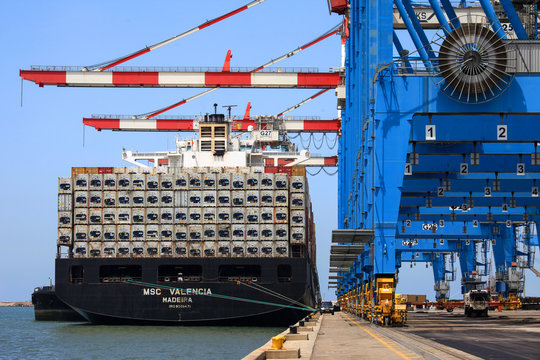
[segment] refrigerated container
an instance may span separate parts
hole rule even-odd
[[[116,207],[117,205],[117,192],[115,191],[104,191],[103,194],[103,206],[106,207]]]
[[[259,194],[260,198],[260,206],[265,206],[272,207],[274,203],[274,199],[273,192],[272,190],[261,190]]]
[[[76,225],[74,228],[74,241],[84,241],[84,242],[88,241],[88,226],[86,225]]]
[[[145,212],[146,214],[146,223],[151,224],[158,224],[160,220],[160,209],[158,208],[146,208]]]
[[[202,174],[198,173],[189,173],[189,189],[192,190],[200,190],[202,186]]]
[[[159,225],[153,224],[149,225],[146,225],[146,241],[159,241],[160,239],[160,229]]]
[[[274,238],[274,225],[272,224],[261,224],[260,227],[260,240],[263,241],[272,241]]]
[[[274,181],[275,186],[273,187],[277,190],[287,190],[288,188],[288,182],[289,178],[287,174],[275,174]]]
[[[72,179],[71,177],[59,177],[58,180],[58,193],[61,194],[71,194],[73,190]]]
[[[77,258],[84,258],[88,257],[88,243],[84,242],[75,242],[73,248],[74,257]]]
[[[286,224],[276,224],[275,226],[274,224],[275,235],[275,239],[278,241],[288,241],[289,239],[289,226]]]
[[[288,206],[288,192],[285,190],[278,190],[274,191],[274,205],[278,207],[281,207]]]
[[[146,195],[145,191],[143,191],[137,190],[139,191],[134,191],[131,193],[131,197],[132,201],[131,202],[131,206],[136,207],[145,207],[146,205]]]
[[[246,209],[242,207],[235,207],[233,208],[232,209],[231,222],[237,224],[241,224],[245,223],[246,217]]]
[[[269,241],[265,241],[260,243],[260,256],[263,257],[274,257],[274,243]]]
[[[131,243],[127,242],[118,242],[117,245],[117,252],[119,257],[130,257],[131,253]]]
[[[274,174],[270,173],[262,173],[260,176],[260,189],[263,190],[274,190],[275,186],[274,181]]]
[[[173,188],[176,190],[188,190],[189,186],[189,177],[187,173],[176,173],[173,178],[174,180],[173,184]]]
[[[275,210],[275,214],[274,219],[275,217],[275,223],[281,224],[288,223],[288,219],[289,211],[287,207],[276,207]]]
[[[89,210],[86,208],[76,208],[74,212],[74,224],[77,225],[83,225],[88,224],[88,220]]]
[[[303,193],[291,193],[290,208],[293,209],[305,209],[305,205],[306,203],[305,198],[305,194]]]
[[[103,207],[103,192],[101,191],[90,191],[89,194],[89,206],[92,207]]]
[[[202,225],[189,225],[188,228],[188,240],[191,241],[195,241],[197,242],[202,240]]]
[[[132,192],[123,190],[117,192],[117,206],[120,207],[130,207],[131,205],[131,193]]]
[[[303,227],[291,227],[290,231],[290,235],[291,243],[294,244],[301,244],[305,243],[305,228]]]
[[[174,211],[174,223],[177,224],[186,224],[188,221],[188,208],[184,207],[180,208],[175,208]]]
[[[173,256],[176,257],[186,257],[188,254],[188,249],[187,242],[181,241],[183,242],[174,242],[174,249]]]
[[[304,227],[306,223],[305,220],[305,210],[291,210],[291,214],[290,221],[291,225],[296,226],[300,226]]]
[[[258,173],[248,173],[250,174],[246,174],[246,189],[249,190],[259,190],[260,184],[260,174]]]
[[[217,176],[217,189],[220,190],[230,190],[231,188],[231,174],[229,173],[218,173]]]
[[[218,244],[217,256],[220,257],[229,257],[231,254],[231,242],[229,241],[219,241]]]
[[[160,177],[160,184],[161,190],[173,190],[173,175],[161,174]]]
[[[129,225],[119,225],[117,226],[117,230],[118,240],[121,241],[130,241],[131,237],[131,226]]]
[[[88,244],[89,250],[89,257],[101,257],[101,251],[102,243],[100,242],[91,242]]]
[[[165,207],[170,207],[174,206],[174,192],[169,190],[164,190],[166,191],[161,191],[160,196],[160,206]]]
[[[131,246],[131,256],[136,258],[145,257],[145,243],[143,242],[133,242]]]
[[[106,224],[115,224],[117,221],[117,209],[115,208],[104,208],[103,211],[103,223]]]
[[[260,222],[260,215],[259,213],[260,209],[258,208],[247,208],[246,211],[246,223],[251,224]]]
[[[217,242],[213,241],[205,241],[203,245],[203,256],[206,257],[215,257],[217,252]]]
[[[232,174],[232,189],[235,190],[245,190],[245,175],[240,173],[234,173],[236,174]]]
[[[216,223],[216,208],[214,207],[203,207],[202,210],[202,219],[203,223],[208,224],[212,224]]]
[[[117,249],[117,243],[113,242],[105,242],[103,243],[102,244],[102,257],[105,257],[112,258],[116,257]]]
[[[203,204],[201,204],[202,200],[201,198],[202,196],[202,191],[198,190],[190,190],[188,196],[188,203],[190,207],[199,207]]]
[[[174,240],[179,241],[184,241],[188,239],[187,225],[175,225],[174,228],[174,232],[175,232],[174,236]]]
[[[210,224],[212,225],[204,225],[202,231],[203,229],[203,240],[206,241],[215,241],[217,238],[217,229],[215,224]]]
[[[257,190],[247,190],[246,193],[245,198],[245,202],[247,207],[259,207],[260,202],[259,201],[259,191]]]
[[[160,255],[164,257],[169,257],[173,255],[173,243],[170,241],[161,241],[159,245],[160,251]]]
[[[227,190],[221,190],[217,191],[217,205],[222,207],[227,206],[231,206],[231,192]]]
[[[174,209],[172,208],[160,208],[160,223],[163,224],[173,224],[174,213]]]
[[[145,180],[145,174],[132,174],[131,177],[132,190],[138,190],[143,191],[146,189]]]
[[[172,225],[163,225],[163,223],[160,227],[161,242],[162,241],[172,241],[173,237],[174,226]]]
[[[274,223],[274,208],[272,207],[264,207],[260,208],[260,222],[263,223],[270,224]]]
[[[217,210],[217,222],[220,223],[231,223],[231,208],[229,207],[218,207]]]
[[[103,175],[101,174],[90,174],[89,177],[89,190],[92,191],[102,191],[103,189]]]
[[[155,174],[147,174],[146,177],[146,190],[160,190],[160,186],[159,175]]]
[[[245,257],[246,249],[246,243],[243,241],[233,241],[232,244],[232,257]]]
[[[89,201],[89,192],[87,191],[75,191],[74,195],[75,201],[75,207],[88,207]]]
[[[290,191],[293,193],[304,193],[306,190],[306,178],[302,176],[292,176],[291,179]]]
[[[282,241],[278,241],[276,242],[275,243],[275,255],[279,257],[288,257],[289,251],[289,246],[288,242]]]
[[[117,239],[117,226],[115,225],[104,225],[103,228],[103,237],[104,241],[116,241]]]
[[[117,177],[117,190],[120,191],[125,191],[132,190],[131,178],[131,174],[118,174]]]
[[[71,245],[72,243],[72,233],[73,229],[70,227],[66,228],[58,228],[58,233],[57,244],[60,245]]]
[[[131,208],[117,208],[117,223],[122,224],[130,224],[131,222]]]
[[[246,235],[245,232],[245,225],[241,224],[232,224],[231,229],[231,239],[234,241],[241,241],[245,240]]]
[[[61,228],[69,227],[71,228],[73,224],[72,213],[73,212],[67,211],[59,211],[58,214],[58,227]]]
[[[89,224],[102,224],[103,219],[102,221],[103,209],[101,208],[90,208],[89,211]]]
[[[236,191],[232,191],[231,196],[232,200],[232,205],[235,206],[245,206],[245,202],[246,192],[243,190],[234,190]]]
[[[188,251],[189,255],[187,256],[192,257],[201,257],[202,255],[202,243],[200,242],[192,242],[187,244],[189,249]]]
[[[149,207],[158,207],[160,202],[159,195],[159,191],[146,191],[145,194],[146,202],[146,206]]]
[[[152,242],[146,242],[145,245],[145,257],[159,257],[160,253],[159,244],[161,243],[154,241],[150,241]]]
[[[88,237],[90,242],[101,242],[103,238],[103,226],[101,225],[91,225],[89,226],[89,230]]]
[[[216,178],[217,178],[215,173],[205,173],[203,176],[203,189],[208,190],[216,190],[217,186],[216,183]]]
[[[203,190],[201,196],[202,194],[202,206],[207,207],[215,207],[216,203],[217,191],[213,190]]]
[[[259,225],[257,224],[250,224],[246,225],[246,240],[251,241],[258,241],[259,239]]]
[[[141,208],[132,208],[132,223],[135,224],[144,224],[145,222],[145,208],[139,207]]]
[[[194,223],[192,224],[198,224],[202,223],[202,208],[189,208],[188,211],[189,211],[188,224]]]
[[[247,257],[259,257],[260,249],[260,243],[256,241],[248,241],[246,245],[246,253]]]
[[[132,225],[131,228],[132,233],[131,240],[134,241],[145,241],[146,236],[145,235],[145,225]]]
[[[231,240],[231,225],[229,224],[219,224],[216,226],[217,232],[217,236],[218,240],[223,240],[227,241]]]
[[[104,174],[103,177],[103,190],[106,191],[116,191],[117,189],[117,175],[115,174]]]
[[[76,191],[88,191],[89,189],[89,178],[88,174],[77,174],[74,176],[73,183],[73,189]]]

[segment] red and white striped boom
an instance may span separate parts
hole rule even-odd
[[[82,87],[145,87],[212,88],[216,87],[239,88],[312,88],[319,89],[334,88],[341,84],[340,74],[336,72],[325,73],[321,72],[294,71],[288,72],[269,72],[233,71],[229,72],[211,71],[112,71],[100,72],[57,70],[45,68],[33,70],[20,70],[20,75],[23,79],[32,81],[41,86],[48,85]]]
[[[241,7],[226,14],[213,19],[206,22],[187,31],[168,39],[150,46],[144,48],[131,54],[124,57],[97,65],[98,66],[105,65],[92,70],[95,71],[104,71],[127,61],[154,50],[194,33],[232,16],[250,8],[261,3],[266,0],[255,0]]]
[[[101,117],[83,118],[83,123],[88,126],[95,127],[98,131],[105,130],[134,131],[172,131],[176,132],[185,131],[193,131],[197,128],[195,116],[191,117],[172,117],[162,118],[134,119],[127,116],[119,117]],[[297,132],[316,133],[337,133],[342,125],[339,119],[329,120],[310,120],[306,118],[300,119],[293,118],[290,120],[284,120],[283,124],[285,131],[293,133]],[[248,131],[250,126],[257,131],[259,121],[251,118],[246,120],[237,120],[233,121],[232,128],[233,131],[241,132]]]

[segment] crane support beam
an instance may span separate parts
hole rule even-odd
[[[94,127],[98,130],[141,131],[196,131],[198,127],[195,117],[191,119],[187,118],[169,118],[164,119],[160,118],[144,119],[118,118],[83,118],[83,123],[88,126]],[[284,128],[287,132],[328,133],[335,133],[339,131],[342,123],[337,119],[332,120],[284,120]],[[254,119],[247,120],[237,120],[233,122],[232,127],[233,131],[239,132],[248,131],[251,125],[255,131],[258,129],[258,121]]]
[[[53,70],[20,70],[20,75],[23,79],[32,81],[41,86],[48,85],[82,87],[167,87],[190,88],[212,88],[217,87],[240,88],[312,88],[321,89],[334,88],[341,84],[342,80],[338,72],[325,73],[321,72],[168,72],[146,71],[109,71],[105,72],[71,71],[54,71]]]

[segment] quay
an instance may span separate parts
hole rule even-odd
[[[352,314],[344,312],[337,312],[333,314],[316,315],[302,327],[298,327],[298,335],[291,335],[288,329],[277,336],[285,336],[282,350],[272,349],[272,340],[247,355],[243,360],[286,359],[308,359],[319,360],[342,359],[465,359],[469,360],[480,359],[534,359],[540,351],[540,311],[520,311],[490,312],[489,318],[467,318],[461,313],[448,313],[443,311],[410,312],[407,325],[399,327],[384,327],[375,325]]]

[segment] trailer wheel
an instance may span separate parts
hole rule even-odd
[[[453,312],[454,308],[452,307],[447,307],[446,310],[448,312]]]

